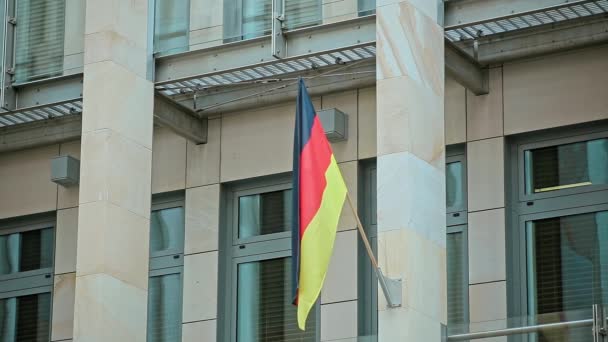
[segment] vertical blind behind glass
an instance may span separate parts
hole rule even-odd
[[[447,256],[447,294],[448,300],[447,304],[448,312],[448,330],[450,334],[465,332],[464,326],[466,319],[465,312],[466,306],[465,302],[466,298],[465,293],[469,289],[466,285],[464,263],[465,259],[464,238],[462,232],[447,234],[447,244],[446,248]]]
[[[16,0],[16,15],[17,19],[15,49],[15,82],[19,83],[47,78],[61,75],[63,69],[64,47],[65,15],[65,0]]]
[[[188,39],[190,11],[190,0],[155,0],[155,7],[154,45],[154,52],[157,53],[167,54],[187,51],[189,44]]]
[[[53,228],[42,229],[16,233],[0,236],[0,275],[9,274],[47,268],[52,267],[53,257],[54,233]]]
[[[291,190],[286,190],[239,197],[238,236],[240,239],[289,231],[292,209]]]
[[[296,307],[292,305],[291,272],[291,258],[278,258],[255,262],[242,263],[238,265],[237,283],[237,342],[288,342],[293,341],[303,342],[307,341],[314,342],[316,334],[316,316],[315,307],[311,310],[306,323],[306,331],[301,331],[297,325]]]
[[[2,299],[0,299],[0,341],[5,342],[48,342],[50,338],[51,293],[38,294]]]
[[[541,315],[540,323],[577,320],[591,317],[591,305],[600,303],[608,304],[608,211],[575,215],[531,221],[527,225],[527,248],[529,292],[529,312],[533,315]],[[586,329],[571,329],[560,334],[569,337],[569,341],[591,341],[591,336]],[[539,341],[553,341],[553,334],[543,334]]]
[[[601,184],[608,184],[608,139],[604,138],[582,142],[553,146],[525,151],[526,183],[526,194],[538,193],[576,187]]]
[[[174,207],[176,208],[171,208],[153,211],[151,214],[150,252],[153,257],[153,254],[165,251],[171,251],[177,253],[183,251],[185,218],[184,217],[184,207]]]
[[[149,281],[148,298],[148,319],[147,342],[167,342],[178,341],[181,335],[182,313],[181,296],[181,275],[179,273],[150,277]]]

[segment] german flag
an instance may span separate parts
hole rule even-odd
[[[330,145],[306,89],[304,81],[300,79],[298,93],[294,139],[293,176],[292,269],[294,303],[297,307],[298,325],[301,330],[305,330],[305,322],[321,291],[333,249],[339,217],[345,200],[347,190]]]

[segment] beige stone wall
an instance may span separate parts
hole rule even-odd
[[[482,96],[475,96],[451,79],[446,80],[446,144],[466,143],[467,153],[468,191],[469,273],[469,295],[471,331],[501,328],[506,327],[507,309],[505,231],[505,137],[515,134],[600,120],[608,118],[608,98],[606,94],[606,80],[608,76],[608,46],[602,46],[509,63],[490,69],[490,94]],[[503,338],[495,341],[507,341]]]
[[[153,193],[186,189],[186,212],[184,274],[183,342],[199,341],[201,335],[212,339],[216,334],[216,322],[218,247],[221,183],[241,180],[291,171],[294,116],[295,102],[290,102],[269,107],[229,113],[211,118],[209,122],[209,139],[207,144],[196,145],[163,128],[156,127],[154,132],[152,182]],[[357,250],[356,222],[350,210],[343,210],[333,257],[322,298],[322,341],[357,337]],[[316,109],[336,107],[349,115],[348,140],[332,144],[335,155],[348,187],[355,201],[358,185],[358,160],[376,156],[376,119],[375,88],[365,88],[313,98]]]

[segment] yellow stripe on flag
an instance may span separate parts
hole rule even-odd
[[[325,173],[326,185],[319,209],[304,232],[301,243],[300,272],[298,298],[298,326],[304,331],[307,317],[311,309],[314,305],[321,291],[333,249],[339,217],[345,200],[347,189],[335,159],[332,154],[330,164]]]

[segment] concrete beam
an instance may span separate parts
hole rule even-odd
[[[47,120],[29,123],[11,127],[0,128],[0,153],[26,149],[41,146],[59,143],[72,140],[79,139],[81,135],[81,127],[82,121],[80,115],[71,115],[69,116],[59,117]]]
[[[156,82],[160,82],[232,69],[264,62],[276,60],[272,55],[270,35],[259,38],[225,44],[213,47],[166,56],[158,57],[156,61],[155,78]],[[351,46],[366,42],[372,42],[376,40],[375,28],[376,24],[375,15],[362,17],[329,24],[310,27],[289,31],[286,34],[287,45],[286,58],[335,49],[342,46]]]
[[[189,108],[173,102],[161,95],[156,94],[154,100],[154,123],[170,128],[177,134],[186,138],[198,144],[202,144],[207,142],[207,119],[198,117],[196,113]]]
[[[480,65],[489,65],[502,63],[524,58],[528,58],[596,45],[608,43],[608,18],[598,18],[554,24],[549,27],[538,28],[526,30],[517,33],[479,39],[478,43],[477,60]],[[474,47],[470,43],[457,46],[468,54],[473,55]]]
[[[548,7],[560,5],[574,2],[571,0],[509,0],[451,0],[444,3],[445,11],[444,23],[445,27],[462,24],[477,22],[483,20],[510,15],[518,13],[540,9]]]
[[[464,87],[468,89],[476,95],[483,95],[489,93],[489,78],[487,69],[482,69],[480,65],[469,56],[459,50],[450,42],[446,40],[445,43],[445,71],[448,74]]]

